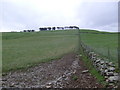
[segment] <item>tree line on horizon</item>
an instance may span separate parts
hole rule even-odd
[[[62,30],[75,29],[79,29],[79,27],[75,26],[66,26],[64,27],[41,27],[40,26],[39,31],[44,31],[57,30]],[[23,30],[23,32],[35,32],[35,30]]]

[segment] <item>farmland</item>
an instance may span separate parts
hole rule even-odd
[[[78,48],[78,37],[77,35],[78,31],[76,30],[66,30],[64,31],[60,30],[58,31],[45,31],[29,33],[17,32],[10,32],[2,33],[2,47],[3,53],[2,51],[2,56],[3,72],[8,72],[8,71],[20,69],[30,67],[42,62],[45,62],[53,60],[57,58],[59,58],[65,54],[69,53],[70,52],[76,52]],[[118,40],[117,34],[108,34],[110,33],[102,34],[102,33],[97,31],[81,30],[81,32],[89,32],[87,33],[81,33],[81,38],[82,42],[83,42],[91,48],[93,49],[100,54],[105,57],[108,57],[108,47],[110,50],[110,54],[113,62],[117,63],[118,60],[117,55]],[[95,33],[96,32],[100,34],[92,34]],[[91,33],[92,31],[93,33]]]
[[[117,64],[118,64],[118,51],[117,53],[118,45],[118,34],[116,33],[100,32],[96,31],[91,31],[91,32],[86,30],[86,32],[90,32],[89,33],[85,33],[81,34],[81,39],[89,48],[93,50],[97,53],[103,57],[111,59],[108,61],[111,61]]]
[[[18,69],[25,68],[29,67],[42,62],[46,62],[52,60],[56,58],[58,58],[65,54],[69,52],[71,52],[75,51],[76,47],[77,40],[76,31],[42,31],[44,32],[27,33],[17,32],[3,33],[3,50],[2,54],[3,60],[3,72],[5,72]]]

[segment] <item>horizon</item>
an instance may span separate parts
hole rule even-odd
[[[80,28],[79,30],[90,30],[90,31],[99,31],[99,32],[110,32],[110,31],[106,31],[106,30],[90,29],[90,28]],[[24,30],[20,30],[18,31],[18,30],[4,31],[2,32],[0,31],[1,33],[4,33],[4,32],[23,32],[24,30],[33,30],[33,29],[24,29]],[[116,31],[111,31],[111,33],[119,33],[119,31],[116,32]],[[35,32],[39,32],[40,30],[35,30]],[[68,29],[68,30],[72,30],[72,29]],[[74,28],[73,30],[75,30]],[[47,31],[49,31],[48,29]],[[66,29],[67,30],[67,29]],[[52,30],[51,30],[52,31]],[[56,30],[55,30],[56,31]],[[63,30],[64,31],[64,30]]]

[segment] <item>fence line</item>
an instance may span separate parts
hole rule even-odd
[[[119,82],[119,76],[117,71],[116,73],[117,68],[116,68],[115,64],[111,63],[113,62],[108,61],[104,58],[102,57],[101,59],[98,54],[97,55],[95,51],[94,53],[94,49],[92,49],[86,45],[82,42],[81,41],[81,45],[84,53],[86,54],[87,58],[89,58],[93,65],[96,69],[99,73],[100,72],[101,75],[104,76],[105,80],[108,84],[110,87],[112,84],[112,87],[117,87]],[[110,59],[110,51],[108,47],[108,55]]]
[[[104,50],[102,51],[103,50],[99,51],[87,45],[82,41],[81,42],[82,47],[87,49],[87,50],[92,52],[92,51],[96,52],[99,56],[109,60],[110,61],[114,61],[114,63],[118,63],[118,54],[119,51],[116,47],[116,50],[115,50],[111,50],[109,46],[104,49],[103,47]],[[115,53],[115,54],[114,56],[112,52],[114,51]],[[116,58],[117,60],[115,60]]]

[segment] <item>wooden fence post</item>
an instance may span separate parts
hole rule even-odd
[[[109,62],[111,59],[110,52],[110,48],[108,46],[108,58]]]

